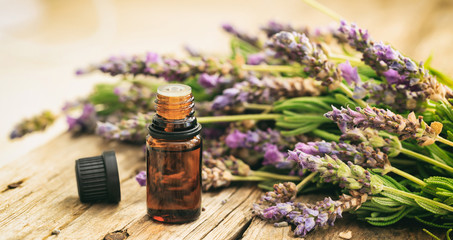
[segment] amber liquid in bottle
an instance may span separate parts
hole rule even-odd
[[[201,128],[194,116],[194,105],[190,87],[180,84],[171,84],[159,87],[156,102],[156,114],[149,128],[149,134],[146,141],[147,149],[147,204],[148,214],[154,221],[174,223],[187,222],[197,219],[201,212],[201,171],[202,141],[199,135]]]

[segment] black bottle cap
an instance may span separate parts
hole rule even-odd
[[[81,202],[87,203],[100,202],[118,203],[121,199],[120,187],[118,170],[116,157],[114,151],[105,151],[102,155],[93,157],[83,158],[76,160],[75,167],[77,181],[78,191]]]
[[[186,139],[194,137],[200,133],[202,129],[202,127],[199,123],[195,123],[197,124],[192,128],[187,129],[182,131],[168,132],[166,132],[162,130],[157,128],[152,124],[151,123],[148,127],[148,131],[150,135],[154,138],[170,140],[177,140]]]

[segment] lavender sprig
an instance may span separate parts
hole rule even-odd
[[[142,143],[148,133],[146,126],[151,122],[154,115],[155,114],[151,112],[146,114],[139,113],[131,118],[129,119],[124,119],[117,123],[103,122],[97,122],[96,134],[110,140],[116,140],[127,141],[137,143]]]
[[[328,86],[341,81],[341,74],[340,72],[333,62],[328,61],[327,57],[321,49],[320,49],[307,38],[304,34],[300,34],[296,32],[280,32],[272,37],[271,41],[267,45],[268,48],[273,51],[273,57],[279,59],[292,62],[294,61],[304,66],[304,71],[311,77],[315,78],[316,80],[321,81],[323,86]]]
[[[45,111],[31,118],[28,118],[23,120],[15,126],[13,130],[10,134],[10,139],[20,138],[27,134],[37,131],[41,131],[45,130],[48,126],[52,125],[56,119],[56,116],[51,112],[49,111]]]
[[[341,143],[331,142],[320,141],[316,142],[300,143],[296,144],[295,149],[310,155],[324,156],[328,155],[332,157],[334,156],[339,159],[345,162],[350,161],[365,168],[384,168],[390,165],[387,154],[383,152],[379,149],[376,149],[371,146],[361,143],[357,145],[354,145],[346,143]]]
[[[274,201],[276,205],[270,206],[259,204],[254,204],[254,213],[262,218],[262,219],[275,222],[284,221],[296,226],[294,232],[295,236],[302,237],[306,236],[310,232],[318,228],[328,226],[328,225],[333,226],[336,218],[341,217],[343,212],[359,208],[362,203],[366,202],[368,194],[364,193],[360,193],[356,191],[351,191],[352,196],[344,194],[340,196],[340,200],[333,201],[330,197],[326,197],[323,201],[319,201],[314,204],[295,202],[290,201],[286,202],[280,201]],[[278,227],[280,224],[276,224]]]
[[[237,83],[231,88],[225,89],[222,95],[218,95],[214,100],[212,108],[218,110],[246,104],[246,103],[263,104],[271,104],[280,99],[304,96],[319,96],[324,89],[312,79],[294,78],[282,79],[270,77],[266,77],[259,79],[254,76],[250,76],[244,81]]]
[[[125,112],[134,112],[132,113],[141,112],[148,112],[154,110],[153,98],[155,97],[155,93],[151,92],[152,91],[148,87],[138,83],[134,83],[127,86],[119,86],[114,89],[114,94],[118,96],[118,99],[121,104],[121,110]]]
[[[107,73],[113,76],[120,75],[131,75],[135,76],[140,75],[146,76],[161,77],[168,81],[184,81],[189,78],[198,76],[200,84],[207,88],[212,87],[212,80],[206,81],[207,76],[216,76],[215,84],[227,84],[234,80],[241,79],[245,74],[238,69],[232,61],[224,61],[214,58],[203,58],[183,60],[158,55],[157,53],[148,52],[146,55],[138,55],[128,56],[112,57],[101,63],[93,65],[85,69],[81,69],[77,71],[78,76],[96,71]]]
[[[222,25],[223,30],[232,35],[256,48],[260,49],[262,47],[260,43],[258,38],[254,36],[252,36],[244,32],[240,31],[231,25],[232,24],[227,24],[227,23]]]
[[[336,122],[342,131],[346,128],[352,128],[356,127],[364,129],[366,128],[370,128],[387,131],[387,132],[396,134],[403,140],[410,138],[416,139],[419,145],[424,146],[433,144],[438,136],[442,129],[442,124],[438,122],[432,122],[430,126],[425,123],[422,116],[416,117],[413,112],[408,115],[408,118],[405,118],[400,115],[396,114],[391,111],[368,106],[364,108],[357,107],[355,111],[349,108],[344,108],[338,109],[333,106],[333,110],[325,114],[326,117]]]
[[[75,101],[73,102],[67,102],[62,109],[63,112],[66,116],[66,120],[68,124],[68,130],[74,132],[94,132],[98,118],[97,113],[93,104],[89,103],[86,101]]]
[[[294,32],[303,33],[308,36],[309,36],[309,32],[307,27],[303,27],[297,28],[294,27],[289,24],[285,24],[274,21],[269,21],[265,26],[261,27],[261,30],[266,34],[268,38],[270,38],[276,34],[283,31],[288,32]]]
[[[274,165],[280,168],[289,168],[293,167],[293,163],[285,160],[287,155],[286,150],[293,147],[298,142],[302,141],[304,142],[308,140],[305,136],[282,136],[279,131],[268,128],[266,131],[260,130],[242,132],[237,129],[228,134],[225,140],[226,145],[231,149],[242,148],[250,149],[259,153],[263,154],[264,158],[263,165]]]
[[[381,85],[366,83],[362,87],[372,92],[370,101],[376,104],[384,103],[399,111],[403,111],[407,109],[412,110],[420,107],[428,99],[436,101],[440,100],[445,101],[446,88],[441,84],[424,68],[422,63],[417,65],[414,61],[404,56],[390,46],[382,43],[377,43],[371,40],[367,31],[359,28],[354,24],[349,24],[342,20],[338,34],[338,38],[347,39],[350,46],[362,53],[362,61],[374,69],[378,75],[386,78],[386,82]]]
[[[372,194],[376,194],[382,191],[382,182],[377,178],[361,167],[350,162],[346,163],[334,156],[325,155],[324,157],[308,154],[300,150],[296,149],[293,151],[289,151],[289,155],[288,160],[296,161],[302,169],[307,169],[313,172],[319,172],[324,182],[330,182],[339,183],[340,187],[352,190],[356,190],[362,193]]]

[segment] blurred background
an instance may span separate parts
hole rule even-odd
[[[58,111],[66,101],[88,94],[95,83],[113,80],[107,76],[94,74],[86,77],[76,77],[74,73],[76,69],[101,60],[111,55],[143,53],[149,51],[179,55],[183,53],[183,46],[188,45],[204,53],[225,54],[229,51],[228,44],[229,38],[220,28],[221,23],[231,23],[239,29],[254,33],[258,32],[258,28],[271,19],[296,26],[309,25],[314,27],[335,24],[329,17],[306,5],[301,0],[245,0],[197,0],[187,1],[179,0],[157,1],[133,0],[124,1],[92,0],[65,1],[51,0],[26,0],[14,1],[0,0],[0,109],[1,113],[0,144],[6,144],[9,133],[16,122],[47,109]],[[389,42],[403,53],[418,61],[425,60],[430,54],[434,55],[433,66],[453,76],[453,68],[451,64],[453,57],[453,1],[449,0],[412,1],[408,0],[350,0],[346,1],[328,0],[319,1],[342,15],[346,20],[355,22],[369,30],[374,39]],[[65,125],[60,123],[61,130],[55,130],[55,134],[62,131]]]

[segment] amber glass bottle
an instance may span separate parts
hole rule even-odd
[[[147,203],[148,215],[155,221],[176,223],[192,221],[199,217],[201,210],[201,165],[202,141],[199,135],[201,127],[194,116],[194,100],[189,86],[178,84],[170,84],[159,87],[156,102],[156,114],[148,128],[149,132],[146,143],[147,147]]]

